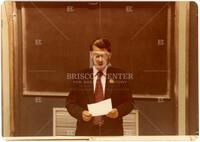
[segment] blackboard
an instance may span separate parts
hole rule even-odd
[[[110,39],[112,46],[112,56],[111,65],[120,68],[134,75],[134,79],[130,81],[130,85],[133,91],[133,97],[138,98],[169,98],[173,90],[173,76],[174,69],[173,65],[174,59],[173,36],[173,3],[163,2],[76,2],[22,2],[20,6],[21,14],[22,40],[22,53],[23,59],[22,63],[23,73],[23,95],[39,95],[66,96],[70,88],[70,81],[66,79],[66,74],[75,72],[84,68],[88,68],[90,64],[89,53],[89,45],[94,39],[101,36]]]

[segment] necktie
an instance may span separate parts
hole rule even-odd
[[[102,101],[104,98],[103,93],[103,89],[101,81],[101,78],[103,74],[100,70],[97,74],[97,78],[95,92],[95,103],[98,102]],[[93,120],[94,125],[99,125],[100,127],[103,123],[103,117],[101,116],[95,116]]]

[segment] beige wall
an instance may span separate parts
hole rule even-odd
[[[9,85],[10,87],[9,69],[9,38],[8,40],[9,35],[8,30],[9,32],[8,25],[8,20],[9,20],[6,14],[6,6],[4,3],[2,6],[1,4],[2,26],[3,24],[2,33],[3,38],[2,36],[1,46],[3,58],[2,59],[2,77],[3,83],[2,81],[3,89],[2,93],[3,97],[3,117],[2,115],[3,122],[3,126],[2,124],[3,130],[3,136],[9,136],[10,134],[10,119],[9,115],[10,105],[10,101],[9,103],[10,97],[10,90]]]
[[[2,28],[1,26],[2,32],[1,44],[2,58],[2,81],[3,92],[2,90],[3,106],[3,117],[2,115],[3,123],[3,136],[12,136],[12,132],[14,131],[13,110],[13,86],[14,88],[13,81],[13,58],[14,38],[14,26],[15,18],[14,14],[15,4],[14,2],[4,2],[1,6],[1,22]]]
[[[186,133],[186,106],[186,101],[188,94],[188,48],[189,40],[188,42],[189,31],[188,33],[189,27],[189,23],[188,25],[189,19],[189,2],[176,2],[175,11],[176,15],[175,20],[175,37],[176,57],[176,82],[175,91],[177,99],[177,108],[178,130],[178,134],[181,135],[185,135]]]

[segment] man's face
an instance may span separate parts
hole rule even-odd
[[[91,52],[91,56],[93,63],[93,64],[96,68],[97,70],[102,71],[104,68],[105,70],[105,68],[110,61],[111,55],[106,49],[101,49],[95,46],[93,46],[93,51]]]

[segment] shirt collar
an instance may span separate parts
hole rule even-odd
[[[98,71],[94,65],[93,68],[93,76],[96,76]],[[108,66],[106,66],[104,70],[102,72],[105,77],[107,70],[107,68]]]

